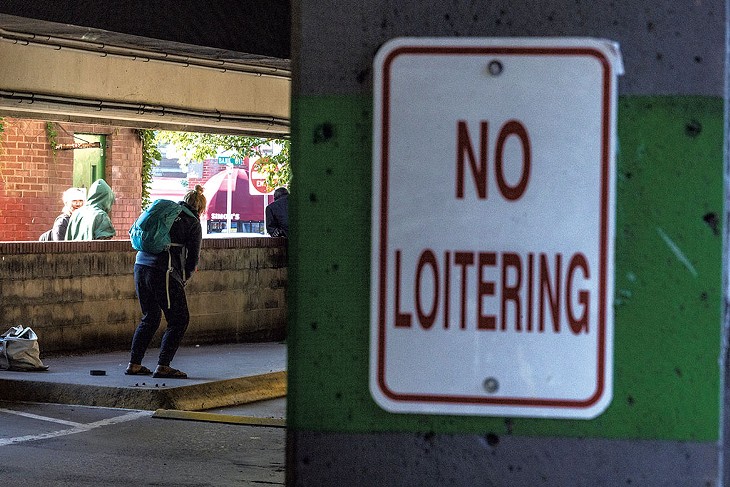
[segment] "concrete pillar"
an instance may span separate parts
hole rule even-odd
[[[293,48],[292,138],[294,182],[291,199],[290,282],[288,483],[301,486],[440,485],[478,486],[721,485],[723,448],[721,444],[723,365],[724,232],[726,4],[722,1],[677,2],[672,0],[592,2],[576,0],[464,2],[414,1],[329,2],[302,0],[294,1]],[[399,36],[463,37],[566,36],[606,38],[620,43],[626,72],[619,81],[615,291],[614,387],[612,404],[593,420],[445,416],[389,413],[376,406],[368,390],[370,282],[370,237],[373,58],[380,44]],[[440,228],[425,228],[424,232],[449,232],[448,221]]]

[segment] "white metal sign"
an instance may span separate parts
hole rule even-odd
[[[379,50],[374,63],[374,92],[370,390],[378,405],[393,412],[580,418],[592,418],[604,411],[612,399],[614,198],[616,94],[621,62],[617,46],[607,41],[588,39],[400,38],[388,42]]]

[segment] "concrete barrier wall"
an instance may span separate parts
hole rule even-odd
[[[292,159],[296,164],[296,188],[289,200],[292,230],[287,417],[287,485],[346,486],[380,485],[466,486],[730,486],[728,430],[722,431],[722,401],[730,376],[725,367],[727,348],[726,275],[728,238],[726,229],[727,129],[726,63],[727,1],[677,2],[672,0],[592,2],[578,0],[450,2],[402,0],[369,2],[301,0],[292,3]],[[373,400],[369,381],[372,302],[368,286],[377,272],[371,267],[372,229],[373,145],[374,87],[386,85],[373,73],[373,57],[383,43],[396,37],[459,38],[470,37],[597,37],[619,42],[626,72],[619,81],[614,282],[613,401],[601,416],[587,420],[534,417],[397,413],[384,410]],[[440,334],[441,354],[426,346],[416,349],[432,364],[454,365],[468,374],[492,352],[458,353],[458,338]],[[397,208],[399,224],[421,229],[412,236],[425,247],[450,240],[448,220],[437,229],[417,212]],[[531,115],[523,100],[506,98],[482,105],[483,118]],[[426,100],[434,109],[433,119],[420,121],[424,130],[457,125],[446,115],[456,102],[447,96]],[[529,356],[515,356],[514,360],[496,365],[506,371],[533,374]],[[407,196],[423,199],[423,213],[443,203],[424,190]],[[399,387],[409,387],[408,378],[424,372],[396,365]],[[520,90],[552,82],[548,79],[521,79]],[[579,209],[558,204],[554,209],[568,219]],[[446,162],[425,157],[423,170]],[[412,74],[414,89],[431,78]],[[540,229],[533,229],[536,245],[541,239]],[[393,317],[387,318],[388,334],[393,331]],[[568,359],[556,351],[556,362]],[[509,249],[509,231],[503,243]]]
[[[16,325],[31,326],[38,335],[41,352],[85,352],[95,350],[123,350],[128,348],[141,315],[134,288],[133,271],[135,252],[128,241],[94,241],[90,242],[22,242],[0,243],[0,331]],[[214,343],[279,340],[285,338],[286,322],[287,254],[285,241],[279,238],[249,238],[204,240],[198,271],[188,283],[187,290],[191,319],[183,344]],[[159,333],[153,345],[159,345]]]

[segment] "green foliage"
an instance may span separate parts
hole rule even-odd
[[[183,151],[185,159],[193,161],[202,161],[209,158],[216,158],[220,151],[232,151],[239,159],[250,158],[261,158],[261,163],[256,169],[267,175],[267,183],[271,188],[288,185],[291,179],[290,158],[290,141],[278,139],[267,139],[234,135],[213,134],[182,132],[158,131],[156,135],[156,142],[173,144],[177,149]],[[261,150],[270,144],[281,148],[281,152],[272,156],[266,156]]]
[[[155,131],[146,129],[138,129],[137,133],[141,140],[142,144],[142,166],[141,170],[142,182],[142,191],[141,195],[142,201],[142,209],[145,209],[151,203],[150,198],[150,188],[152,180],[152,171],[154,166],[158,164],[162,157],[160,152],[157,147]]]
[[[289,186],[291,179],[290,154],[290,140],[278,140],[277,143],[280,144],[281,150],[277,155],[263,157],[259,160],[256,168],[258,171],[266,174],[267,186],[271,189],[281,186]]]
[[[52,153],[55,158],[57,151],[56,147],[58,144],[58,135],[55,124],[52,122],[48,121],[45,128],[46,132],[47,139],[51,148]]]

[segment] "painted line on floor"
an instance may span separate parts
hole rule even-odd
[[[151,415],[149,411],[137,411],[123,415],[102,420],[87,424],[79,424],[73,428],[35,435],[29,435],[11,438],[0,438],[0,446],[4,446],[32,441],[48,439],[79,433],[86,432],[101,427],[121,423],[138,419],[142,417],[148,417]]]
[[[286,420],[283,418],[266,418],[246,416],[229,415],[192,411],[157,409],[152,416],[153,418],[187,420],[192,421],[212,422],[258,426],[281,427],[286,427]]]
[[[0,413],[5,413],[39,420],[43,421],[52,422],[65,425],[75,427],[83,426],[83,423],[73,422],[55,418],[37,415],[35,414],[12,410],[8,409],[0,408]]]

